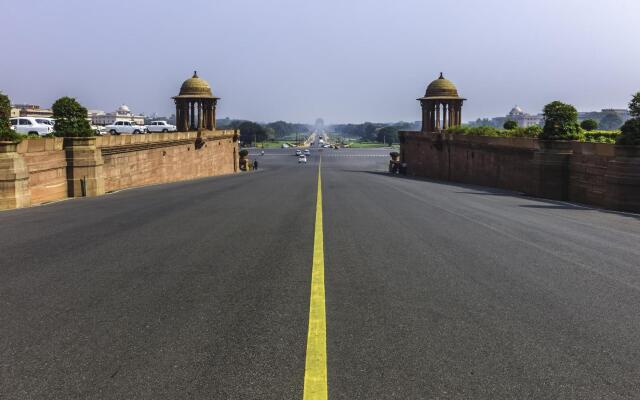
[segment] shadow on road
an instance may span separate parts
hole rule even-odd
[[[532,197],[528,196],[521,192],[510,191],[505,189],[494,188],[456,182],[446,181],[430,178],[401,175],[394,175],[384,171],[348,170],[344,168],[343,172],[351,172],[364,173],[382,176],[392,179],[400,179],[431,183],[473,190],[471,191],[458,191],[453,193],[465,195],[497,196],[512,197],[516,199],[520,198],[544,204],[520,204],[518,207],[534,209],[561,210],[571,210],[594,211],[609,214],[640,220],[640,214],[603,209],[588,205],[574,204],[562,201]]]

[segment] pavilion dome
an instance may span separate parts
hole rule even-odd
[[[455,85],[449,80],[444,78],[443,74],[441,73],[439,78],[435,80],[429,84],[426,91],[425,98],[435,98],[439,97],[450,98],[457,98],[459,97],[457,89]]]
[[[509,115],[523,115],[524,113],[524,111],[520,107],[516,105],[517,106],[513,107],[509,113]]]
[[[184,81],[179,92],[179,96],[200,97],[213,97],[212,90],[208,82],[198,77],[197,72],[195,70],[192,77]]]
[[[122,104],[122,105],[118,107],[117,111],[121,113],[129,113],[130,111],[129,107],[125,104]]]

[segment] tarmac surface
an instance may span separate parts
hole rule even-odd
[[[330,399],[640,399],[640,216],[597,210],[577,205],[523,197],[515,193],[481,187],[387,175],[388,150],[313,150],[307,164],[299,164],[291,148],[258,154],[259,171],[127,190],[99,197],[71,200],[0,214],[0,399],[302,399],[303,392],[313,250],[318,162],[322,156],[322,177],[328,391]]]

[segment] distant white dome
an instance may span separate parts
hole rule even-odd
[[[129,113],[130,111],[129,107],[127,105],[123,104],[118,108],[118,110],[116,111],[123,113]]]
[[[520,107],[516,105],[517,106],[513,107],[509,113],[509,115],[523,115],[524,113],[524,112]]]

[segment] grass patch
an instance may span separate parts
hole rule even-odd
[[[398,147],[398,145],[393,145],[385,144],[377,142],[369,142],[355,141],[351,141],[353,142],[348,142],[349,147],[352,148],[379,148],[394,147]]]

